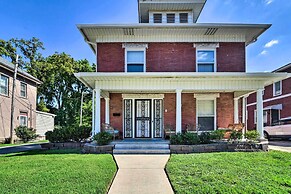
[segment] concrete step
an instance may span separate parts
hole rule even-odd
[[[167,144],[116,144],[115,147],[115,149],[143,149],[141,150],[146,149],[169,149],[169,145]]]
[[[140,149],[114,149],[113,152],[113,154],[170,154],[170,150],[168,149],[142,149],[144,150]]]

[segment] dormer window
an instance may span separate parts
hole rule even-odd
[[[162,14],[153,14],[154,19],[154,23],[162,23]]]
[[[167,23],[175,23],[175,13],[168,13],[167,16]]]
[[[188,13],[181,13],[179,14],[180,18],[180,23],[188,23]]]

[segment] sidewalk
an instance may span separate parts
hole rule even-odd
[[[116,161],[119,168],[117,174],[109,191],[109,194],[120,194],[118,193],[127,194],[172,194],[174,193],[171,187],[170,183],[164,170],[166,164],[170,156],[171,155],[113,155]]]
[[[0,148],[0,154],[7,154],[21,152],[34,150],[38,150],[42,148],[41,147],[40,144],[29,144],[25,145],[17,146],[4,147]]]

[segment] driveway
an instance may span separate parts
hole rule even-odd
[[[291,141],[269,141],[269,149],[272,150],[276,150],[280,151],[289,152],[291,153]]]
[[[21,152],[34,150],[38,150],[42,148],[41,147],[40,144],[30,144],[26,145],[18,146],[4,147],[0,148],[0,154],[7,154]]]

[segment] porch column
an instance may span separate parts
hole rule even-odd
[[[94,135],[95,127],[95,91],[93,88],[92,93],[92,137]]]
[[[243,140],[245,137],[245,133],[247,128],[246,119],[246,99],[245,95],[242,99],[242,123],[243,123],[245,127],[244,127],[242,132],[243,134]]]
[[[95,89],[95,127],[94,134],[96,134],[100,132],[101,130],[100,131],[101,120],[100,115],[101,111],[100,104],[100,89]]]
[[[238,106],[238,102],[239,98],[234,98],[234,123],[239,123],[239,115]]]
[[[257,131],[258,131],[260,135],[260,139],[264,139],[264,135],[263,132],[264,128],[263,121],[263,97],[262,92],[263,94],[263,89],[259,89],[258,88],[256,97],[257,99],[257,108],[256,106],[257,112]]]
[[[181,94],[182,90],[180,89],[176,89],[176,133],[181,133],[182,131],[181,127],[182,125],[182,113],[181,98]]]
[[[110,106],[109,101],[110,103],[110,98],[105,98],[105,123],[110,124],[110,111],[109,113],[110,109]]]

